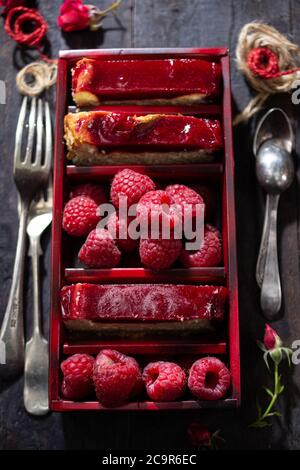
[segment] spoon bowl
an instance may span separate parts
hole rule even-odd
[[[261,119],[258,124],[255,134],[253,142],[253,153],[257,158],[258,151],[265,141],[272,140],[280,147],[287,151],[285,152],[291,153],[292,151],[294,138],[293,133],[292,127],[289,119],[286,113],[282,109],[278,108],[272,108],[266,112],[266,113]]]
[[[257,178],[260,184],[266,192],[276,194],[283,192],[291,185],[294,177],[294,165],[290,154],[282,147],[278,146],[278,142],[272,139],[263,143],[259,149],[256,159],[256,172]]]

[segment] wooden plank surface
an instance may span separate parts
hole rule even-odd
[[[255,341],[263,336],[264,322],[259,307],[259,292],[256,286],[254,274],[263,216],[264,202],[255,180],[254,159],[251,152],[253,123],[235,130],[235,164],[241,331],[243,402],[242,412],[167,412],[163,413],[81,414],[72,413],[65,415],[53,414],[40,419],[29,417],[23,409],[22,394],[22,380],[10,385],[0,384],[0,449],[131,449],[188,448],[186,426],[196,418],[214,430],[219,428],[226,441],[225,448],[286,448],[295,449],[300,447],[300,406],[299,399],[300,367],[295,367],[293,378],[288,381],[285,399],[281,406],[284,416],[280,422],[274,421],[273,427],[262,430],[249,430],[248,425],[255,417],[255,403],[257,393],[262,399],[262,386],[270,380]],[[49,24],[48,36],[54,57],[60,49],[69,48],[211,46],[229,46],[233,57],[239,30],[246,23],[255,19],[269,22],[299,43],[300,1],[260,0],[138,0],[125,0],[117,13],[104,21],[104,29],[97,33],[84,32],[61,34],[55,26],[60,0],[38,3]],[[5,80],[7,87],[7,105],[0,105],[2,116],[0,131],[1,166],[0,175],[0,281],[2,289],[0,299],[0,317],[4,312],[10,286],[17,230],[16,194],[12,178],[12,160],[17,112],[21,100],[14,85],[16,69],[24,65],[24,57],[14,43],[4,32],[2,19],[0,25],[0,80]],[[300,336],[299,207],[300,203],[298,182],[300,170],[291,189],[282,196],[279,221],[280,256],[284,301],[283,317],[274,324],[288,346]],[[232,77],[234,108],[243,109],[252,94],[241,75],[237,70],[232,56]],[[49,262],[50,252],[48,235],[43,242],[45,247],[43,298],[44,316],[47,324],[49,308]],[[26,269],[26,312],[29,319],[32,310],[31,269]],[[271,104],[281,103],[297,122],[299,109],[291,104],[289,98],[272,100]],[[98,1],[101,6],[109,2]]]

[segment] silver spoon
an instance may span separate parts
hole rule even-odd
[[[281,291],[278,263],[277,246],[277,211],[280,194],[289,187],[293,180],[294,174],[294,168],[291,156],[293,141],[293,135],[290,123],[286,114],[280,108],[273,108],[263,117],[259,124],[255,135],[253,148],[256,159],[256,172],[258,181],[267,193],[264,225],[263,232],[257,264],[256,273],[256,277],[258,284],[261,288],[261,306],[265,316],[269,319],[273,319],[280,309],[282,296]]]
[[[288,153],[292,153],[293,141],[293,134],[289,119],[285,113],[279,108],[272,108],[261,119],[257,127],[253,143],[253,152],[257,158],[258,150],[262,144],[268,140],[275,139],[280,147],[283,147]],[[256,269],[256,279],[260,288],[262,285],[265,267],[267,246],[269,227],[269,217],[270,213],[269,206],[269,194],[266,194],[266,200],[265,215],[261,242]]]

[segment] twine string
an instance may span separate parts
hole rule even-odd
[[[49,63],[38,61],[29,64],[19,71],[16,77],[16,84],[21,94],[27,95],[32,97],[40,95],[43,91],[55,84],[57,77],[57,66],[53,63]],[[31,77],[31,81],[29,80]]]
[[[8,35],[19,44],[30,47],[34,47],[40,50],[42,41],[44,40],[48,27],[47,23],[41,14],[37,11],[33,9],[20,6],[10,9],[5,20],[5,30]],[[24,32],[24,25],[30,23],[32,24],[32,32]]]
[[[37,10],[21,6],[10,9],[5,20],[5,32],[15,41],[20,45],[38,49],[41,60],[27,65],[19,71],[16,77],[16,85],[21,93],[32,97],[37,96],[56,82],[57,74],[57,67],[56,62],[50,59],[42,53],[42,47],[48,28],[47,22],[44,18]],[[23,31],[26,24],[31,24],[31,32]]]
[[[253,89],[258,93],[256,97],[251,100],[243,111],[234,120],[234,125],[247,120],[260,110],[269,95],[284,92],[288,92],[292,89],[294,81],[298,77],[300,69],[299,65],[300,61],[300,47],[290,41],[273,27],[262,23],[248,23],[241,29],[236,50],[236,56],[238,68],[243,72],[247,80]]]

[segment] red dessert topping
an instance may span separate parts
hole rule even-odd
[[[165,284],[153,285],[149,284],[139,285],[107,285],[85,284],[77,284],[63,287],[61,291],[62,312],[64,320],[120,321],[178,321],[198,319],[222,319],[224,314],[224,306],[227,296],[227,288],[219,286],[171,285]]]
[[[124,112],[119,113],[102,111],[91,111],[89,112],[82,112],[71,116],[75,123],[75,135],[77,134],[81,141],[102,149],[115,149],[120,148],[130,150],[138,149],[141,150],[191,150],[196,149],[217,150],[222,147],[222,140],[221,129],[219,121],[210,119],[202,119],[191,116],[154,114],[156,115],[136,116]],[[69,115],[66,115],[66,126],[68,125]]]
[[[72,87],[75,100],[77,92],[89,92],[101,99],[135,99],[169,97],[198,93],[207,96],[214,96],[219,93],[221,72],[220,65],[216,63],[198,59],[174,59],[152,60],[97,60],[85,58],[79,61],[73,69]]]

